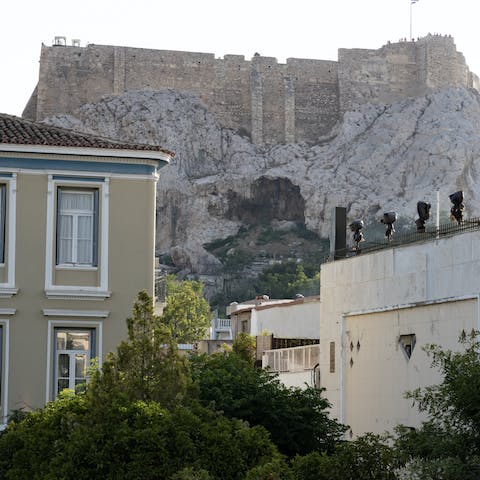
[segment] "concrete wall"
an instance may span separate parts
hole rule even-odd
[[[353,436],[368,431],[381,432],[401,422],[414,426],[421,420],[415,409],[403,399],[403,393],[414,388],[437,383],[440,377],[430,366],[430,361],[420,348],[427,343],[437,343],[445,348],[460,349],[458,339],[463,330],[467,333],[479,328],[478,297],[480,290],[480,232],[471,232],[429,242],[384,250],[321,265],[320,346],[321,383],[333,405],[333,415],[351,426]],[[417,343],[410,359],[406,359],[399,343],[400,335],[415,334]]]
[[[418,41],[388,44],[377,50],[339,49],[338,62],[290,58],[285,64],[279,64],[275,58],[255,55],[250,62],[240,55],[227,55],[221,60],[212,54],[96,45],[84,47],[42,46],[40,62],[39,82],[24,111],[24,116],[37,120],[59,113],[68,113],[85,103],[98,101],[105,94],[117,95],[129,90],[160,90],[168,88],[193,92],[215,113],[221,125],[250,137],[255,144],[266,146],[289,142],[304,142],[315,143],[329,134],[344,112],[366,102],[388,103],[446,86],[478,86],[478,78],[468,70],[463,55],[457,52],[453,38],[430,35]]]

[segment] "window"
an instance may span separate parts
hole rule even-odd
[[[416,335],[414,334],[407,334],[405,335],[400,335],[399,340],[399,344],[407,358],[407,360],[410,359],[414,349],[416,342]]]
[[[69,328],[54,328],[54,343],[55,347],[54,356],[54,380],[54,398],[64,389],[70,389],[78,392],[87,381],[87,374],[91,359],[95,358],[95,329]]]
[[[97,266],[98,262],[98,189],[78,189],[58,188],[57,193],[57,265],[84,265]]]
[[[0,262],[2,265],[5,261],[5,237],[6,215],[6,185],[2,184],[0,187]]]
[[[4,326],[0,325],[0,406],[2,403],[2,399],[3,391],[2,387],[3,377],[2,373],[3,371],[3,361],[2,363],[3,355],[3,327]]]

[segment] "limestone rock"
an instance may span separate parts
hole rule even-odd
[[[128,141],[159,144],[177,153],[171,165],[162,169],[158,189],[158,250],[171,252],[176,263],[199,273],[218,268],[218,261],[201,247],[206,242],[236,234],[239,227],[257,217],[276,222],[302,222],[322,236],[328,236],[330,211],[333,206],[347,206],[349,219],[378,220],[383,211],[397,211],[400,216],[413,220],[416,215],[416,201],[425,200],[435,205],[435,190],[441,190],[442,210],[450,209],[448,194],[460,189],[464,191],[468,217],[480,216],[480,100],[477,90],[450,88],[416,98],[410,98],[391,105],[366,105],[345,114],[344,120],[331,140],[315,146],[296,144],[278,145],[264,152],[231,130],[222,128],[195,95],[168,90],[157,92],[129,92],[123,95],[106,97],[97,103],[85,105],[73,113],[49,118],[48,123]]]

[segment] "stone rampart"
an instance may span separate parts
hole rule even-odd
[[[429,35],[417,41],[390,43],[377,50],[353,49],[339,49],[338,62],[290,58],[283,65],[274,58],[256,55],[249,61],[239,55],[225,55],[223,59],[218,59],[212,54],[94,45],[85,47],[69,46],[42,46],[38,84],[24,111],[24,116],[37,120],[56,114],[70,112],[85,103],[98,101],[104,94],[118,95],[130,90],[162,90],[168,88],[196,93],[215,115],[222,126],[234,129],[260,146],[269,146],[281,143],[298,142],[314,143],[327,136],[341,119],[344,112],[366,102],[383,103],[388,104],[409,96],[418,96],[428,91],[449,86],[478,87],[478,78],[470,72],[461,53],[457,51],[452,37]]]

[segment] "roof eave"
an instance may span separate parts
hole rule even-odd
[[[168,164],[174,155],[172,152],[162,151],[124,149],[102,148],[83,147],[61,146],[40,145],[20,144],[0,143],[0,152],[36,153],[43,154],[71,155],[82,156],[112,157],[130,159],[140,159],[157,161],[160,168]]]

